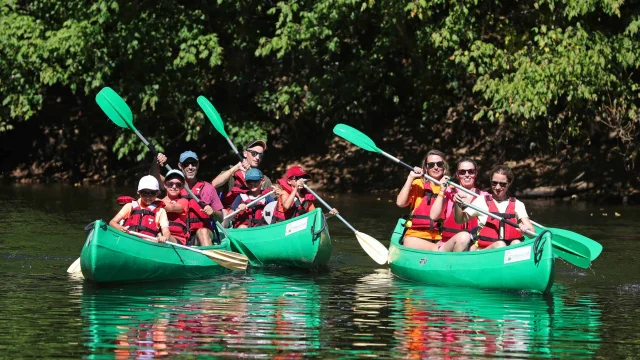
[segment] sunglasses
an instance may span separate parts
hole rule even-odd
[[[444,167],[444,163],[443,161],[439,161],[437,162],[429,162],[426,164],[429,169],[431,169],[437,166],[438,168],[442,168]]]
[[[308,179],[308,177],[304,176],[293,176],[288,179],[295,180],[296,180],[296,181],[300,179]]]
[[[466,174],[473,175],[477,174],[475,169],[458,169],[457,172],[458,175],[462,176]]]
[[[173,181],[175,182],[165,182],[165,187],[167,188],[171,188],[175,187],[179,189],[181,189],[183,187],[183,183],[182,183],[178,181]]]
[[[196,167],[198,166],[198,162],[196,161],[187,161],[182,163],[181,163],[184,168],[186,168],[190,166]]]
[[[507,187],[508,183],[506,182],[491,181],[491,186],[493,187],[497,187],[499,185],[503,188]]]
[[[157,191],[153,190],[140,190],[139,193],[142,197],[148,197],[155,196],[157,195]]]
[[[265,154],[263,152],[259,152],[251,150],[246,150],[254,157],[258,157],[262,159],[263,158]]]

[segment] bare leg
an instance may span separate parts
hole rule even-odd
[[[461,252],[466,250],[471,240],[471,235],[467,232],[462,231],[456,234],[440,247],[439,251],[444,252],[450,252],[452,251],[457,252]]]
[[[236,228],[248,228],[248,226],[243,224],[244,225],[240,225]]]
[[[495,242],[489,246],[484,249],[486,249],[501,248],[507,246],[505,242],[503,241],[497,241]]]
[[[438,251],[438,247],[436,244],[426,240],[420,238],[414,237],[405,237],[404,240],[404,246],[417,249],[433,251]]]
[[[197,241],[198,239],[199,246],[211,246],[212,244],[211,240],[212,234],[212,233],[209,229],[205,228],[201,228],[196,231]]]
[[[515,245],[521,243],[521,241],[519,240],[514,240],[510,243],[510,247],[511,245]]]

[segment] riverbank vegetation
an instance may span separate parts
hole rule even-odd
[[[147,168],[151,157],[134,135],[112,126],[93,100],[100,88],[109,86],[124,96],[134,112],[137,126],[175,161],[180,150],[191,148],[202,154],[203,170],[209,177],[234,160],[221,136],[216,133],[196,104],[197,95],[205,95],[219,109],[231,138],[239,145],[256,136],[269,139],[264,171],[276,178],[290,163],[299,162],[313,169],[316,182],[336,191],[395,190],[402,182],[406,172],[387,161],[342,142],[330,132],[336,123],[346,123],[368,134],[386,151],[417,165],[427,148],[436,147],[451,155],[450,162],[464,155],[478,159],[485,169],[504,161],[516,168],[516,189],[543,196],[565,196],[582,192],[626,196],[639,190],[640,78],[640,4],[618,0],[582,1],[378,1],[326,0],[182,2],[93,1],[5,0],[0,2],[0,134],[3,180],[13,181],[94,183],[127,181]]]

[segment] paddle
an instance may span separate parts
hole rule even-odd
[[[134,127],[132,113],[129,107],[126,103],[115,91],[108,87],[104,87],[96,96],[96,101],[101,108],[113,123],[123,128],[127,128],[133,130],[136,135],[140,138],[154,156],[157,157],[157,152],[154,146],[148,142],[140,132]],[[191,190],[187,183],[185,183],[185,189],[194,200],[203,208],[206,206]],[[232,243],[236,242],[235,239],[231,238],[218,222],[216,220],[216,225],[222,230]],[[173,169],[167,164],[165,164],[165,168],[169,171]]]
[[[221,250],[200,250],[187,246],[167,241],[165,244],[195,252],[206,256],[213,261],[230,270],[245,271],[248,265],[248,261],[245,259],[243,260],[238,258],[237,255],[242,255],[233,252]],[[157,242],[157,239],[151,236],[132,231],[126,231],[128,233],[146,240]]]
[[[575,265],[582,268],[589,268],[591,262],[589,249],[582,243],[572,240],[566,242],[560,243],[553,241],[553,233],[552,236],[552,244],[554,248],[554,254],[558,257],[562,258]],[[518,224],[487,211],[469,203],[463,201],[462,204],[488,216],[505,223],[518,229]],[[537,236],[537,233],[527,230],[524,232],[532,236]]]
[[[376,262],[381,265],[386,264],[388,257],[388,249],[377,240],[374,238],[357,230],[352,226],[340,215],[336,214],[335,216],[343,222],[348,228],[354,232],[360,245],[369,256]],[[304,187],[322,203],[327,209],[331,210],[333,208],[305,184]]]
[[[81,273],[81,271],[80,258],[78,258],[68,267],[67,272],[68,273]]]
[[[264,194],[248,203],[245,207],[249,208],[253,206],[262,200],[271,195],[276,191],[274,190],[273,190],[269,192],[265,194]],[[238,209],[228,214],[224,217],[224,221],[231,218],[244,210],[243,210]]]
[[[224,124],[218,112],[210,101],[203,96],[199,96],[197,99],[197,102],[205,113],[210,121],[214,127],[227,141],[236,155],[239,157],[240,161],[243,161],[244,159],[236,147],[230,139],[224,128]]]
[[[369,137],[358,130],[345,124],[339,124],[334,127],[333,132],[337,135],[367,151],[379,153],[393,161],[407,168],[413,170],[412,166],[381,150]],[[572,232],[565,230],[549,228],[548,230],[554,235],[553,239],[554,245],[558,243],[557,247],[562,247],[566,249],[579,248],[572,245],[576,242],[582,243],[589,251],[581,255],[588,255],[589,260],[595,259],[601,252],[601,245],[593,240]],[[471,191],[450,181],[449,183],[458,188],[474,196],[478,196]],[[439,182],[425,174],[425,178],[438,183]],[[557,238],[554,236],[558,234]]]

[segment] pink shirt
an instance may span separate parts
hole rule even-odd
[[[220,199],[218,194],[216,193],[215,189],[211,183],[205,182],[203,187],[199,194],[199,198],[207,205],[211,206],[214,211],[219,211],[223,209],[223,206]]]

